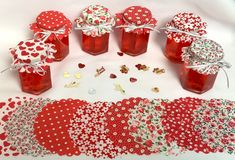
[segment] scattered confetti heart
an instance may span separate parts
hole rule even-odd
[[[102,66],[101,68],[97,69],[96,68],[96,72],[95,77],[97,77],[102,74],[105,70],[106,69]]]
[[[113,79],[117,78],[118,77],[114,74],[110,74],[110,78]]]
[[[122,52],[118,52],[116,53],[120,56],[123,56],[125,54]]]
[[[74,88],[79,87],[80,83],[75,81],[71,82],[67,84],[66,83],[64,87],[67,88]]]
[[[137,79],[132,77],[129,79],[131,83],[133,83],[137,81]]]
[[[153,73],[158,74],[160,74],[165,73],[165,69],[155,68],[153,69]]]
[[[155,87],[151,89],[153,92],[158,93],[160,91],[158,87]]]
[[[81,63],[80,64],[79,62],[78,67],[82,69],[83,68],[85,67],[85,64]]]
[[[142,64],[138,64],[134,66],[139,70],[148,71],[150,67],[147,66]]]
[[[81,78],[81,74],[79,73],[77,73],[73,76],[77,79],[80,79]]]
[[[114,84],[115,88],[115,90],[120,92],[121,94],[125,94],[125,91],[120,84]]]
[[[128,73],[129,69],[126,65],[122,65],[121,67],[120,65],[120,72],[126,74]]]

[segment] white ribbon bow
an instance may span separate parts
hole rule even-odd
[[[211,63],[207,62],[206,64],[196,65],[186,66],[186,68],[190,68],[194,69],[192,68],[201,69],[206,69],[201,72],[204,73],[205,73],[209,70],[215,65],[219,66],[219,68],[220,68],[224,71],[227,81],[227,86],[229,89],[229,80],[228,75],[225,69],[223,68],[231,68],[232,65],[230,63],[226,62],[223,60],[220,61]]]
[[[38,32],[34,34],[34,38],[35,36],[37,39],[38,34],[42,34],[43,35],[40,39],[43,41],[41,42],[45,42],[53,33],[56,37],[60,34],[64,34],[65,32],[65,31],[64,27],[61,28],[55,31],[53,31],[42,29],[43,31],[42,32]]]
[[[167,27],[163,27],[159,29],[170,31],[169,32],[184,33],[190,36],[202,38],[207,38],[204,36],[199,35],[197,32],[189,32],[183,31],[171,26]]]
[[[83,24],[85,25],[75,27],[75,30],[81,30],[85,32],[96,31],[97,31],[98,34],[101,34],[101,31],[104,30],[108,31],[109,32],[113,31],[112,26],[113,28],[113,24],[111,23],[104,23],[106,24],[95,25],[91,25]]]
[[[129,25],[124,25],[116,26],[116,28],[125,28],[125,31],[128,32],[132,31],[136,29],[150,29],[150,30],[159,32],[160,31],[156,29],[153,25],[147,24],[142,25],[138,26],[137,26],[133,24],[127,24]]]

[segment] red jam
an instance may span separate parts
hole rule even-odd
[[[48,39],[47,41],[46,39],[46,43],[51,43],[55,45],[55,49],[58,51],[52,55],[54,55],[54,61],[60,61],[64,59],[69,53],[69,36],[67,36],[65,37],[60,40],[56,38],[52,40]]]
[[[191,42],[182,42],[182,41],[178,43],[176,43],[174,39],[171,39],[167,38],[166,46],[165,51],[165,56],[171,61],[175,63],[181,63],[183,62],[181,58],[182,50],[183,47],[187,47],[190,46]]]
[[[109,33],[106,33],[100,36],[93,37],[91,36],[87,36],[86,34],[82,33],[82,49],[86,52],[92,55],[98,55],[104,53],[108,51],[109,39]]]
[[[200,72],[195,71],[192,69],[186,68],[186,66],[184,65],[182,65],[180,77],[181,84],[183,88],[189,91],[194,92],[200,94],[201,94],[209,90],[213,87],[215,80],[217,76],[217,72],[216,74],[207,74],[209,75],[203,74],[198,73]]]
[[[51,78],[50,68],[51,67],[47,66],[45,68],[45,75],[42,76],[37,73],[31,73],[23,72],[19,72],[19,76],[20,78],[22,91],[25,92],[36,95],[38,95],[47,90],[51,88],[52,87]]]
[[[139,34],[132,32],[125,32],[123,29],[121,44],[121,51],[129,55],[134,56],[136,56],[145,53],[147,50],[149,35],[149,33],[143,33]]]

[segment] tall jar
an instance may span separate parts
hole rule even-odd
[[[200,94],[201,94],[211,89],[213,86],[217,76],[217,74],[221,68],[225,67],[230,68],[230,64],[229,64],[223,60],[224,54],[222,47],[217,43],[211,40],[205,39],[199,39],[195,41],[188,47],[186,47],[182,49],[182,59],[184,63],[182,66],[180,75],[180,79],[182,87],[187,90]]]
[[[52,62],[54,57],[53,58],[53,54],[57,52],[56,51],[54,47],[54,45],[45,43],[40,41],[41,40],[33,39],[29,39],[31,40],[21,41],[15,48],[11,48],[10,51],[13,57],[12,69],[14,69],[18,70],[22,91],[25,92],[36,95],[38,95],[51,88],[52,86],[51,79],[50,66],[47,64]]]
[[[109,36],[113,26],[115,25],[115,21],[114,18],[106,7],[99,5],[90,5],[82,11],[80,17],[78,17],[75,21],[76,25],[75,29],[83,31],[82,32],[82,50],[92,55],[98,55],[104,53],[108,51],[109,41]]]
[[[167,38],[165,50],[164,55],[171,61],[177,63],[182,63],[181,56],[182,52],[182,48],[190,46],[191,43],[205,34],[207,34],[205,30],[207,25],[205,21],[204,23],[201,18],[193,13],[189,13],[185,12],[184,13],[180,13],[174,16],[172,20],[171,21],[167,23],[165,28],[166,30]]]
[[[49,10],[51,11],[46,11],[42,12],[37,16],[36,21],[37,22],[30,24],[30,28],[34,33],[36,38],[40,39],[46,43],[50,43],[54,44],[57,51],[54,55],[54,61],[60,61],[64,59],[69,53],[69,35],[71,32],[72,28],[72,24],[70,20],[62,13],[58,11],[57,11]]]
[[[131,6],[124,10],[124,11],[125,12],[116,14],[116,26],[117,28],[121,28],[122,33],[121,44],[121,51],[129,55],[133,56],[137,56],[146,52],[147,50],[150,31],[154,30],[155,27],[157,22],[155,18],[152,17],[152,14],[150,10],[144,7],[138,6]]]

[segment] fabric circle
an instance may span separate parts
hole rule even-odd
[[[206,34],[207,33],[205,29],[206,29],[207,23],[202,21],[201,17],[193,13],[183,12],[175,15],[171,21],[166,24],[166,27],[172,27],[178,29],[182,31],[189,32],[189,33],[191,32],[198,35],[198,36],[202,36]],[[196,37],[191,36],[184,33],[166,31],[167,36],[169,39],[173,39],[176,43],[180,43],[180,42],[184,43],[188,42],[192,42],[196,40]]]
[[[21,72],[26,72],[30,73],[32,72],[34,73],[38,71],[36,70],[45,70],[47,63],[51,63],[52,62],[54,57],[53,55],[56,51],[53,44],[47,44],[39,40],[35,39],[28,39],[30,40],[21,41],[15,48],[11,48],[10,51],[13,57],[13,61],[12,65]]]
[[[195,59],[202,61],[210,62],[211,63],[219,61],[222,59],[223,59],[224,55],[223,48],[216,42],[212,40],[206,39],[199,39],[195,41],[190,45],[190,50],[193,56],[195,56]]]
[[[123,151],[128,152],[134,154],[142,155],[146,154],[147,155],[151,154],[151,151],[148,150],[147,147],[141,144],[136,142],[135,139],[130,133],[128,122],[130,112],[128,111],[131,109],[136,105],[142,100],[144,100],[141,98],[131,98],[129,99],[125,99],[116,103],[117,104],[112,105],[109,110],[106,114],[105,116],[107,120],[106,119],[106,123],[105,128],[109,130],[107,134],[110,139],[114,142],[114,145],[120,147]]]
[[[45,29],[46,30],[51,30],[55,31],[61,28],[66,25],[67,25],[68,20],[63,13],[59,12],[60,11],[56,11],[50,10],[52,11],[46,11],[42,12],[38,15],[36,19],[37,25],[41,28]]]
[[[112,18],[112,16],[109,11],[108,8],[105,7],[101,5],[91,5],[89,6],[82,11],[82,13],[81,18],[82,16],[84,20],[87,24],[96,25],[104,24],[105,23],[110,22],[110,21]]]
[[[195,117],[193,121],[194,127],[195,130],[200,133],[204,141],[211,147],[217,151],[221,152],[226,151],[230,154],[234,154],[235,152],[235,102],[233,101],[226,100],[220,99],[212,99],[202,104],[200,108],[197,108],[194,112],[193,116]]]
[[[53,103],[49,104],[46,105],[38,115],[39,116],[35,119],[34,128],[34,134],[35,134],[39,144],[45,147],[45,148],[53,153],[56,153],[60,155],[66,155],[70,156],[75,155],[80,155],[80,151],[78,149],[74,144],[72,139],[70,137],[68,132],[70,120],[72,117],[74,113],[76,113],[77,109],[82,107],[83,105],[87,105],[87,102],[79,100],[66,99],[63,99],[59,101],[54,101]]]
[[[12,147],[16,148],[19,153],[24,154],[35,156],[42,156],[46,155],[51,154],[51,153],[41,146],[38,143],[33,132],[34,128],[33,130],[34,121],[37,115],[46,104],[52,102],[50,99],[34,99],[24,103],[17,107],[15,111],[12,114],[10,118],[7,122],[4,128],[6,132],[7,139],[11,145]]]
[[[70,121],[69,133],[74,142],[79,149],[81,153],[85,153],[86,155],[91,156],[98,158],[100,157],[105,158],[114,158],[120,154],[121,154],[121,148],[115,146],[113,142],[107,137],[107,132],[105,128],[104,129],[105,119],[104,115],[108,110],[108,109],[111,105],[111,103],[104,102],[95,102],[97,103],[87,105],[82,108],[77,109],[77,111],[73,116],[73,117]]]
[[[50,40],[62,39],[70,34],[72,30],[72,22],[62,13],[58,11],[49,10],[51,11],[46,11],[42,12],[37,16],[36,21],[35,23],[30,24],[30,29],[34,32],[36,37],[40,39],[44,37],[46,37]],[[49,34],[48,38],[47,35],[47,34]]]
[[[168,100],[162,99],[155,99],[150,101],[146,99],[146,100],[142,101],[137,105],[130,109],[130,113],[128,122],[129,126],[130,134],[134,137],[136,142],[141,144],[147,147],[151,152],[158,153],[163,153],[167,155],[172,155],[172,154],[176,155],[180,152],[181,152],[178,148],[178,147],[174,142],[166,140],[166,133],[161,123],[162,123],[162,116],[165,109],[165,107],[160,103],[165,102],[169,101]]]
[[[125,10],[123,14],[124,19],[128,22],[128,23],[138,25],[136,26],[146,24],[152,19],[152,14],[150,10],[144,7],[138,6],[132,6],[125,9]]]
[[[167,133],[166,135],[167,139],[171,139],[175,141],[176,141],[177,145],[183,148],[197,152],[201,152],[206,153],[214,152],[215,150],[208,146],[209,145],[205,142],[204,142],[199,132],[196,131],[192,122],[194,118],[193,113],[197,108],[201,106],[201,104],[206,101],[205,100],[194,98],[186,97],[188,98],[180,98],[168,103],[165,103],[165,107],[166,109],[164,114],[163,115],[163,119],[162,124],[164,128]]]

